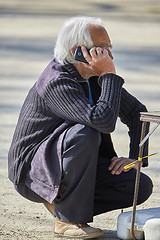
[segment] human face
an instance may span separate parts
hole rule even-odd
[[[90,25],[90,34],[93,44],[94,47],[101,47],[103,49],[107,49],[108,53],[112,60],[113,60],[113,57],[110,49],[111,49],[112,46],[111,43],[110,39],[107,32],[104,27],[98,25],[92,24],[94,25]]]

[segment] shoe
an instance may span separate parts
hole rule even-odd
[[[60,237],[65,237],[77,239],[88,239],[97,238],[103,236],[104,233],[103,232],[101,229],[91,227],[87,224],[76,224],[65,222],[63,222],[55,218],[54,231],[55,235],[57,235]]]
[[[46,202],[42,204],[44,204],[44,205],[50,213],[54,216],[55,216],[54,210],[55,206],[54,202],[51,204],[47,202]]]

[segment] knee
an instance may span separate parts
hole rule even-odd
[[[142,173],[141,172],[140,182],[139,191],[138,200],[138,204],[140,204],[147,200],[152,193],[153,188],[153,184],[151,179],[146,175]]]
[[[82,138],[86,145],[92,147],[92,149],[95,145],[95,147],[100,145],[101,138],[100,136],[100,132],[99,132],[96,130],[90,127],[84,125],[80,127],[82,127],[82,128],[79,132],[79,134],[82,134]]]
[[[74,142],[78,143],[80,145],[84,147],[82,148],[88,148],[92,149],[97,148],[100,146],[101,138],[101,133],[96,130],[92,128],[82,124],[77,124],[70,128],[66,135],[66,141],[71,143]]]

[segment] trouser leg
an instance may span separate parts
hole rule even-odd
[[[94,197],[95,187],[96,173],[98,154],[100,142],[101,141],[100,134],[95,130],[84,125],[78,124],[69,129],[65,137],[63,144],[63,170],[61,183],[58,195],[55,200],[55,214],[58,219],[62,221],[70,222],[75,223],[84,223],[89,222],[93,220]]]
[[[94,215],[95,215],[107,212],[112,210],[124,208],[129,207],[133,205],[133,199],[135,183],[136,174],[136,170],[132,169],[131,170],[127,172],[123,172],[119,175],[112,175],[108,169],[110,162],[111,161],[106,159],[106,163],[101,164],[97,166],[97,173],[95,189],[94,208]],[[139,192],[137,205],[138,204],[140,204],[147,200],[150,195],[151,195],[153,186],[151,179],[146,175],[142,173],[141,172],[140,179]]]
[[[63,171],[61,183],[58,196],[55,200],[55,215],[59,220],[69,222],[80,223],[91,222],[94,214],[95,215],[113,210],[132,206],[133,200],[136,171],[133,169],[126,173],[122,172],[119,176],[113,175],[108,170],[110,163],[110,159],[105,159],[105,161],[98,161],[104,164],[97,164],[99,146],[101,138],[99,133],[93,129],[80,124],[77,124],[69,129],[65,137],[63,144]],[[141,173],[138,201],[138,205],[143,202],[151,195],[153,185],[149,177]]]

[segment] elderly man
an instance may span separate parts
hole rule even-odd
[[[111,51],[111,42],[107,32],[103,26],[100,19],[88,17],[76,17],[66,21],[59,34],[54,53],[54,58],[45,69],[38,80],[30,90],[22,107],[9,153],[9,177],[18,192],[26,198],[32,201],[43,203],[55,217],[54,233],[62,236],[85,239],[99,237],[103,234],[102,230],[90,227],[87,223],[93,221],[93,216],[113,210],[128,207],[132,205],[134,189],[135,176],[137,164],[125,171],[124,166],[137,159],[140,139],[141,125],[139,118],[139,111],[146,111],[146,107],[122,87],[124,81],[116,72]],[[129,127],[130,147],[129,157],[118,157],[113,146],[110,133],[114,131],[116,123],[118,117]],[[152,182],[149,177],[141,172],[138,204],[142,203],[152,194]],[[83,54],[88,63],[75,60],[74,56],[76,49],[80,46]],[[144,150],[144,155],[147,155],[147,145]],[[147,166],[147,159],[142,166]],[[86,48],[90,49],[89,53]]]

